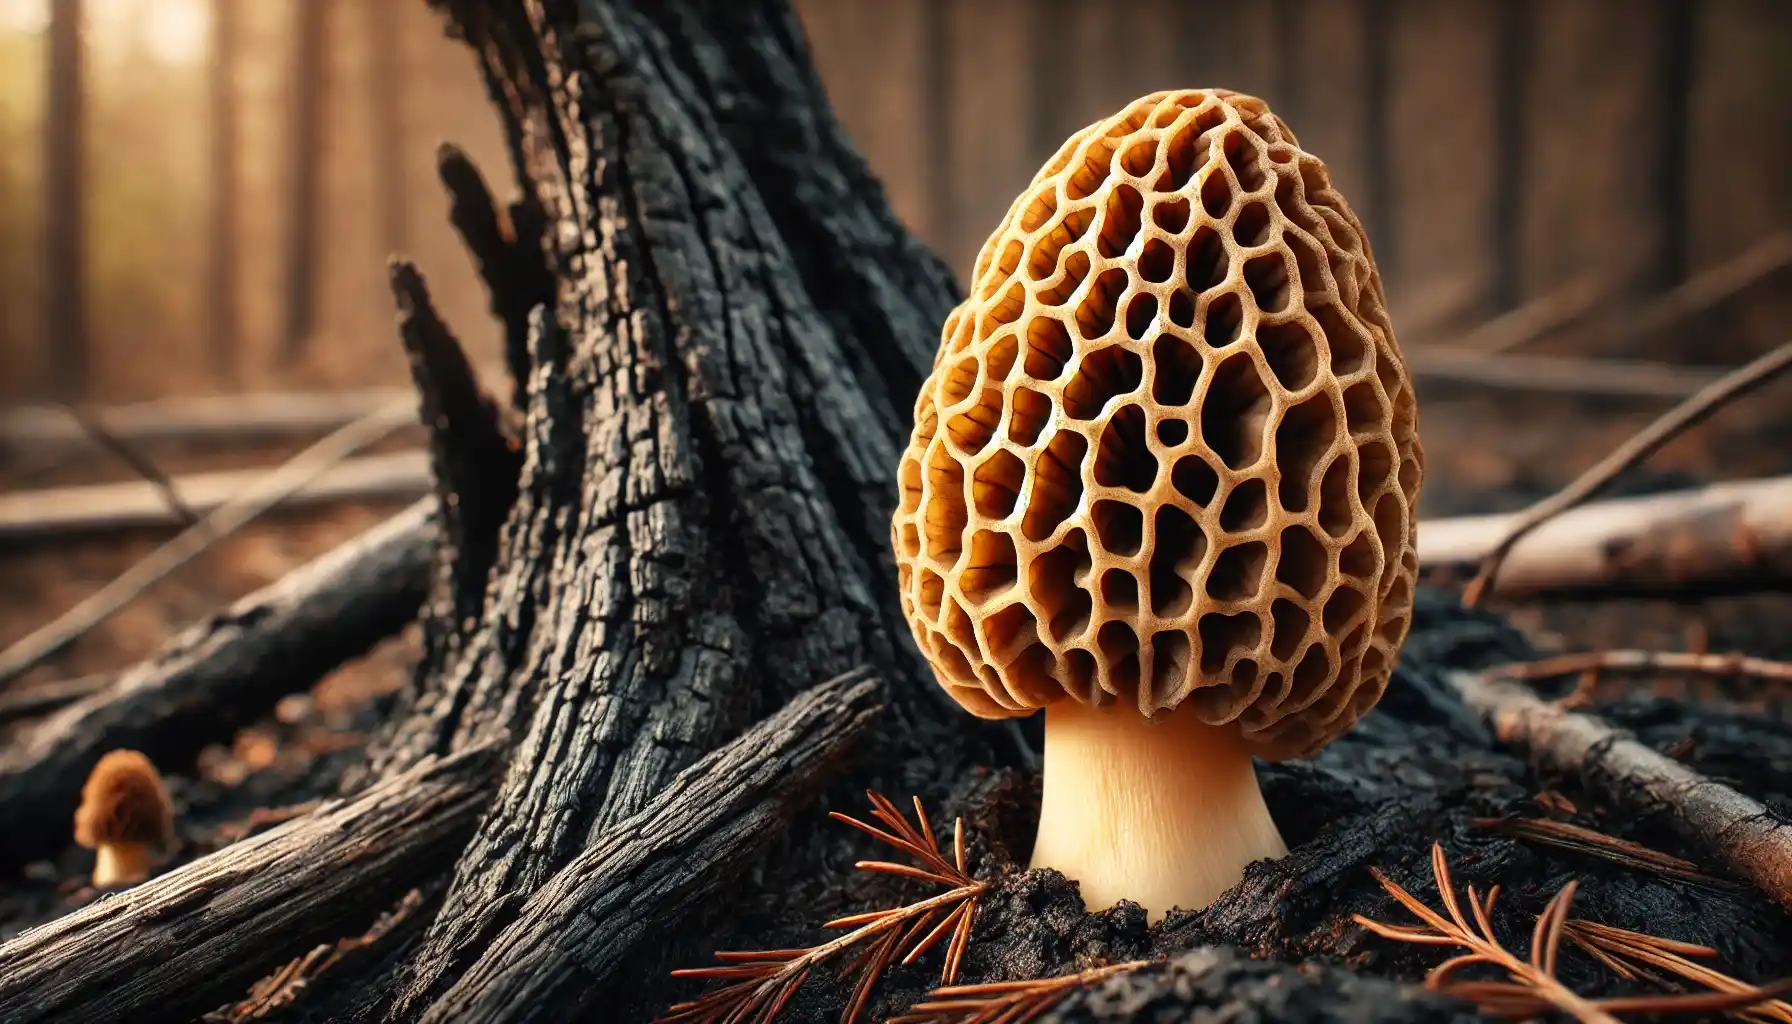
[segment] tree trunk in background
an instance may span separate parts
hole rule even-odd
[[[783,0],[616,0],[604,3],[442,2],[458,33],[476,49],[505,123],[518,171],[546,215],[545,252],[558,294],[530,318],[522,474],[514,502],[483,527],[451,522],[417,682],[373,752],[369,777],[391,777],[426,758],[509,736],[511,765],[399,987],[395,1018],[427,1011],[534,894],[602,833],[640,810],[675,774],[811,685],[863,664],[876,668],[891,690],[880,728],[970,728],[927,677],[899,612],[888,540],[896,461],[911,427],[910,402],[932,361],[939,326],[958,296],[947,267],[908,236],[829,110],[795,18]],[[459,445],[437,446],[443,507],[467,511],[492,485],[445,467]],[[431,382],[423,372],[427,421],[453,429],[454,416],[429,413]]]
[[[331,0],[295,0],[292,44],[286,239],[286,276],[279,362],[288,366],[302,358],[315,322],[317,279],[317,252],[321,207],[320,196],[324,163],[323,124],[328,85],[329,58],[327,36]]]
[[[53,393],[67,401],[86,397],[88,368],[85,305],[86,182],[83,49],[83,5],[81,0],[52,0],[47,42],[47,78],[44,138],[43,260],[42,273],[43,315],[41,326],[46,370]]]
[[[238,186],[236,164],[238,145],[236,72],[239,54],[237,0],[214,0],[211,7],[212,29],[209,73],[211,127],[208,140],[211,181],[210,194],[206,312],[207,346],[215,379],[222,387],[233,387],[240,382],[240,325],[237,296]]]
[[[396,23],[398,4],[389,2],[377,2],[364,5],[369,42],[370,64],[367,77],[375,183],[375,200],[380,225],[379,242],[388,255],[405,251],[407,235],[405,156],[410,147],[405,132],[405,88],[409,78],[403,39]]]

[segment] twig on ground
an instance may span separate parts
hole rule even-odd
[[[119,677],[114,673],[97,673],[23,688],[0,694],[0,724],[44,714],[54,711],[92,695],[108,687]]]
[[[943,939],[947,941],[940,982],[948,986],[956,980],[967,948],[979,900],[988,885],[968,875],[962,818],[955,822],[951,859],[942,853],[918,796],[914,799],[915,821],[912,825],[885,796],[868,792],[875,816],[889,831],[836,811],[829,816],[907,854],[915,866],[881,861],[859,861],[858,869],[922,880],[949,887],[944,892],[903,906],[844,917],[825,923],[824,928],[852,927],[853,931],[812,948],[716,953],[726,966],[677,970],[673,976],[726,980],[730,983],[699,998],[672,1006],[655,1024],[734,1024],[771,1022],[783,1010],[814,968],[854,946],[875,938],[845,970],[859,977],[840,1022],[850,1024],[858,1020],[878,979],[891,962],[912,963]]]
[[[1499,832],[1520,839],[1569,851],[1582,853],[1627,867],[1647,871],[1664,877],[1714,889],[1735,891],[1742,889],[1737,883],[1711,875],[1693,863],[1637,843],[1567,822],[1544,819],[1502,818],[1480,818],[1471,820],[1472,826]]]
[[[1661,814],[1678,833],[1719,856],[1729,869],[1784,906],[1792,910],[1792,829],[1761,803],[1648,748],[1606,722],[1553,705],[1523,685],[1485,674],[1455,673],[1447,677],[1468,707],[1491,724],[1499,740],[1526,748],[1533,763],[1546,770],[1574,774],[1587,786],[1603,792],[1616,804],[1642,814]]]
[[[1468,951],[1440,963],[1427,974],[1426,987],[1473,1003],[1486,1013],[1513,1018],[1537,1017],[1553,1009],[1571,1015],[1584,1024],[1617,1024],[1616,1013],[1728,1012],[1767,1003],[1792,987],[1792,979],[1767,987],[1743,986],[1711,993],[1650,995],[1593,999],[1577,995],[1556,977],[1557,954],[1571,922],[1568,915],[1578,883],[1570,881],[1553,897],[1534,923],[1529,960],[1520,958],[1497,941],[1491,922],[1500,886],[1493,886],[1483,899],[1472,884],[1466,890],[1474,925],[1470,924],[1459,905],[1441,843],[1432,847],[1432,870],[1448,919],[1430,908],[1375,867],[1369,871],[1392,897],[1422,921],[1424,926],[1394,925],[1353,914],[1354,921],[1380,936],[1404,943],[1462,948]],[[1508,981],[1459,980],[1454,975],[1475,964],[1504,970]],[[1629,932],[1655,948],[1688,951],[1704,948]]]
[[[1095,968],[1068,975],[1040,979],[935,988],[924,1001],[913,1006],[908,1013],[888,1019],[884,1024],[988,1024],[999,1021],[1003,1024],[1026,1024],[1054,1006],[1074,990],[1088,987],[1108,978],[1142,968],[1155,961],[1138,960]]]
[[[1778,682],[1792,682],[1792,663],[1764,659],[1737,653],[1705,653],[1621,649],[1563,655],[1534,661],[1512,663],[1489,670],[1488,675],[1498,678],[1536,680],[1587,672],[1634,671],[1688,672],[1711,676],[1760,679]]]
[[[1498,586],[1481,597],[1516,597],[1546,595],[1672,595],[1770,589],[1792,584],[1792,476],[1724,482],[1699,488],[1585,503],[1538,528],[1509,551],[1500,568]],[[1508,534],[1524,513],[1422,519],[1417,537],[1422,571],[1431,577],[1469,575]]]
[[[64,403],[64,408],[91,440],[111,453],[154,487],[166,507],[185,525],[194,525],[201,517],[183,501],[170,478],[146,455],[108,429],[98,416],[73,403]]]
[[[263,477],[256,485],[190,527],[68,611],[0,652],[0,684],[12,680],[62,650],[149,588],[213,546],[216,542],[268,511],[323,472],[355,453],[416,420],[415,400],[397,401],[326,436]]]
[[[1552,518],[1584,502],[1626,470],[1638,464],[1682,432],[1706,419],[1729,402],[1756,389],[1792,366],[1792,342],[1787,342],[1700,390],[1649,425],[1556,494],[1528,508],[1489,554],[1463,593],[1463,605],[1473,607],[1494,584],[1503,558],[1519,540]]]

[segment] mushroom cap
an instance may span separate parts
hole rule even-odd
[[[75,814],[75,839],[80,846],[91,849],[103,844],[126,843],[146,843],[166,847],[173,837],[173,807],[160,775],[147,757],[137,751],[121,749],[106,753],[94,767],[83,787],[82,801]]]
[[[1408,629],[1417,568],[1413,525],[1423,467],[1414,396],[1367,239],[1327,172],[1261,100],[1221,89],[1153,93],[1074,135],[1041,170],[979,253],[969,296],[947,319],[933,370],[916,401],[914,430],[899,467],[900,502],[891,526],[905,615],[941,686],[979,717],[1018,717],[1064,697],[1094,705],[1131,701],[1147,717],[1189,702],[1208,725],[1234,724],[1249,749],[1270,760],[1311,754],[1348,728],[1380,698]]]

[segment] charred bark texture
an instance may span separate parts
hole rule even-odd
[[[427,429],[440,526],[436,551],[435,605],[423,618],[432,633],[424,639],[432,660],[444,660],[449,654],[434,648],[459,636],[481,614],[486,582],[496,555],[498,531],[515,498],[521,459],[516,444],[504,434],[500,408],[483,390],[456,337],[436,313],[422,275],[407,261],[395,261],[391,268],[391,286],[398,309],[399,331],[420,398],[420,419]]]
[[[877,684],[859,673],[812,688],[775,715],[679,774],[646,808],[605,833],[532,896],[471,969],[422,1016],[429,1023],[563,1020],[571,1006],[587,1015],[617,980],[618,969],[653,932],[674,928],[702,901],[716,894],[782,834],[801,798],[812,794],[821,775],[844,756],[848,744],[862,737],[880,707]]]
[[[19,1023],[58,1020],[93,1022],[189,1019],[240,995],[250,982],[320,940],[332,940],[366,925],[373,909],[388,906],[421,878],[446,866],[472,830],[489,794],[499,759],[489,747],[422,764],[357,796],[230,847],[21,935],[0,947],[0,1020]]]
[[[434,501],[428,499],[189,629],[111,686],[41,721],[0,752],[0,864],[15,864],[60,850],[71,840],[72,815],[88,772],[105,752],[122,747],[139,750],[165,770],[186,765],[205,744],[223,739],[272,709],[282,696],[306,689],[335,668],[402,630],[416,616],[427,589],[435,534]]]
[[[478,622],[436,623],[456,637],[423,666],[414,699],[372,756],[372,776],[504,735],[515,742],[510,768],[491,810],[465,854],[404,986],[401,1008],[428,1006],[515,918],[529,898],[604,833],[640,811],[678,772],[811,683],[866,664],[890,681],[891,718],[908,724],[970,721],[946,706],[908,640],[889,582],[888,514],[895,501],[893,466],[910,425],[908,407],[954,295],[946,270],[903,231],[827,109],[792,15],[782,3],[444,4],[457,29],[479,53],[514,140],[525,192],[540,202],[556,296],[531,316],[519,494],[501,531]],[[476,199],[465,220],[487,223]]]
[[[511,202],[503,217],[476,165],[458,147],[444,143],[437,152],[438,175],[450,198],[449,218],[464,241],[488,290],[491,312],[504,325],[506,362],[513,377],[513,407],[524,406],[530,367],[528,340],[530,313],[540,306],[552,306],[555,282],[545,263],[542,233],[546,224],[539,204],[528,194]]]

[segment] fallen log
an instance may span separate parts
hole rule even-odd
[[[1704,846],[1737,874],[1788,909],[1792,909],[1792,826],[1760,802],[1652,750],[1604,721],[1550,704],[1523,685],[1476,673],[1453,673],[1447,678],[1466,704],[1493,727],[1499,740],[1525,748],[1535,764],[1548,771],[1575,774],[1588,788],[1603,792],[1611,801],[1639,816],[1658,815],[1687,840]]]
[[[0,495],[0,540],[39,540],[110,530],[178,527],[183,524],[156,486],[143,480],[115,483],[55,488]],[[298,508],[344,501],[407,501],[430,491],[429,459],[419,450],[348,458],[281,500],[282,508]],[[183,504],[203,517],[254,487],[270,470],[257,468],[181,475],[172,479],[172,489]]]
[[[426,499],[368,532],[216,614],[173,639],[157,655],[121,676],[117,683],[32,726],[0,752],[0,851],[0,864],[16,863],[61,849],[70,839],[70,817],[87,772],[104,752],[122,747],[140,750],[166,770],[186,764],[207,743],[223,739],[271,709],[282,696],[307,688],[332,670],[398,632],[416,616],[427,587],[435,538],[434,499]]]
[[[368,924],[373,911],[392,904],[421,877],[449,862],[471,831],[491,792],[499,759],[491,749],[476,748],[448,758],[426,762],[349,800],[337,802],[20,935],[0,947],[0,1019],[13,1024],[58,1020],[93,1022],[191,1019],[236,997],[260,976],[321,940],[332,940]]]
[[[643,810],[614,826],[539,889],[478,959],[421,1017],[426,1023],[564,1020],[567,1006],[595,1006],[649,930],[672,928],[706,899],[718,893],[780,836],[802,797],[813,792],[819,779],[867,729],[881,706],[876,681],[860,671],[804,691],[778,713],[676,776]]]
[[[1679,594],[1780,587],[1792,582],[1792,476],[1716,484],[1699,489],[1589,503],[1550,520],[1520,541],[1505,558],[1493,593],[1499,597]],[[1471,573],[1519,521],[1520,513],[1423,520],[1417,532],[1420,561],[1427,573]]]

